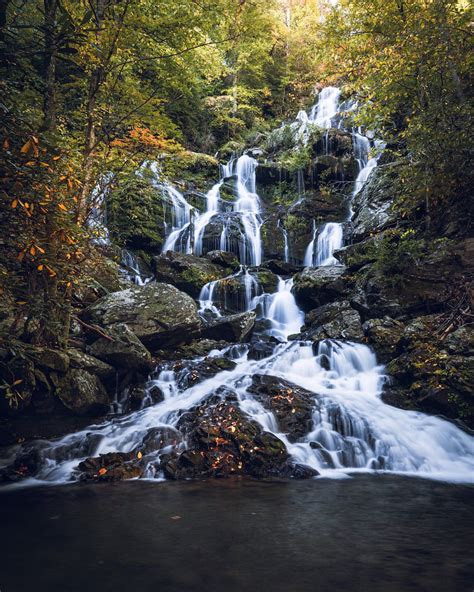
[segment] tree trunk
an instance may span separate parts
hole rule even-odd
[[[56,127],[57,111],[56,67],[57,59],[56,19],[59,0],[44,0],[44,52],[43,71],[45,86],[43,109],[44,118],[43,123],[43,130],[50,131]]]

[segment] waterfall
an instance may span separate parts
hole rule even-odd
[[[212,187],[206,195],[206,211],[199,213],[190,206],[182,194],[170,185],[163,185],[163,190],[170,203],[172,212],[172,228],[167,232],[167,236],[162,252],[171,250],[199,255],[204,254],[204,241],[207,227],[213,219],[219,216],[222,223],[222,228],[219,240],[219,247],[223,250],[231,249],[230,232],[230,214],[223,209],[220,191],[225,178],[236,177],[236,198],[233,204],[233,212],[237,213],[243,229],[239,238],[239,254],[241,262],[246,265],[258,265],[262,262],[261,227],[262,223],[259,198],[256,192],[256,185],[255,174],[257,163],[255,159],[247,155],[243,155],[237,159],[232,159],[225,165],[221,167],[221,180]]]
[[[335,87],[326,87],[320,92],[318,101],[311,111],[309,117],[309,121],[322,128],[332,128],[332,121],[338,113],[340,90]]]
[[[343,226],[339,223],[328,223],[324,224],[318,233],[315,223],[313,221],[313,232],[312,239],[307,247],[304,259],[304,265],[307,267],[313,267],[335,265],[339,263],[333,255],[334,252],[342,247],[343,243]]]
[[[299,309],[291,292],[293,285],[293,279],[287,280],[279,279],[278,288],[277,292],[270,297],[267,303],[268,309],[267,318],[271,326],[269,334],[280,339],[286,340],[289,335],[299,333],[304,321],[304,313]]]
[[[140,269],[140,265],[138,259],[136,255],[130,251],[123,249],[122,254],[121,265],[125,267],[124,271],[127,277],[136,284],[140,286],[144,286],[151,281],[152,277],[144,277]]]
[[[281,225],[281,221],[279,220],[278,219],[277,227],[282,231],[284,242],[284,261],[289,264],[290,258],[290,253],[289,240],[288,233],[285,227]]]

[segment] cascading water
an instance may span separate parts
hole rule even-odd
[[[333,120],[338,113],[339,99],[341,93],[340,89],[333,87],[325,87],[320,93],[318,102],[312,109],[309,116],[309,121],[322,128],[328,128],[332,127]]]
[[[220,317],[223,311],[216,305],[221,286],[233,280],[242,286],[243,310],[256,309],[258,317],[265,325],[264,336],[274,344],[273,353],[260,360],[249,360],[247,345],[211,352],[210,356],[228,356],[236,362],[235,369],[221,371],[195,385],[186,378],[192,375],[192,366],[182,360],[177,367],[164,363],[147,385],[158,388],[164,399],[156,404],[50,442],[35,442],[39,468],[34,478],[22,483],[65,483],[75,478],[77,464],[88,457],[111,452],[131,453],[139,450],[150,429],[165,428],[173,433],[182,414],[201,402],[223,385],[235,392],[239,407],[264,428],[282,440],[293,460],[316,469],[324,477],[335,477],[356,471],[387,471],[453,481],[474,482],[473,438],[445,420],[415,412],[403,411],[385,404],[380,397],[385,376],[373,353],[366,345],[332,340],[321,340],[315,353],[313,343],[287,339],[300,331],[305,315],[298,307],[292,293],[293,279],[280,279],[275,294],[258,294],[259,287],[251,271],[244,267],[227,278],[206,284],[199,295],[200,313]],[[165,246],[189,252],[193,247],[201,250],[206,227],[214,216],[222,214],[220,203],[220,187],[226,177],[236,177],[236,199],[233,209],[241,218],[245,236],[240,254],[241,263],[257,265],[261,263],[260,208],[255,185],[256,162],[246,155],[223,166],[222,179],[208,192],[206,212],[193,216],[193,210],[178,191],[165,188],[172,208],[172,227]],[[293,442],[280,430],[276,415],[255,398],[251,391],[252,377],[259,373],[286,380],[307,390],[313,401],[312,421],[306,434]],[[328,223],[318,233],[316,225],[304,264],[333,265],[333,251],[343,243],[341,224]],[[326,88],[320,95],[320,106],[313,114],[314,120],[329,126],[337,108],[338,92]],[[146,476],[160,479],[159,458],[173,450],[173,444],[146,454]],[[360,144],[361,173],[369,164],[366,140],[356,139]],[[11,449],[10,461],[27,446],[17,445]],[[182,441],[176,448],[181,451],[187,446]]]
[[[312,239],[307,248],[304,260],[304,266],[313,267],[333,265],[337,265],[339,262],[332,254],[343,246],[343,226],[339,223],[327,223],[318,231],[314,223]]]

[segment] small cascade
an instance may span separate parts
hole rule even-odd
[[[319,234],[317,241],[315,266],[320,266],[335,265],[339,263],[337,259],[332,254],[343,246],[343,228],[341,223],[326,223],[323,227]]]
[[[282,231],[284,242],[284,261],[287,263],[291,262],[290,261],[290,253],[289,240],[288,233],[285,227],[281,225],[281,221],[279,220],[278,219],[277,227]]]
[[[145,285],[152,280],[152,276],[144,276],[140,268],[140,264],[138,258],[133,252],[123,249],[122,254],[121,265],[125,268],[124,271],[127,278],[131,281],[137,285],[141,286]]]
[[[215,303],[215,296],[216,288],[218,287],[220,280],[215,280],[204,285],[201,291],[198,299],[199,303],[199,312],[201,316],[205,316],[209,312],[212,316],[216,317],[220,317],[222,316],[220,312]]]
[[[315,248],[317,233],[317,229],[315,221],[313,219],[313,231],[312,238],[306,250],[303,264],[306,267],[313,267],[315,258]]]
[[[313,234],[312,239],[308,246],[305,254],[304,263],[305,267],[315,267],[333,265],[337,265],[339,262],[332,254],[343,246],[343,225],[340,223],[330,223],[324,224],[318,233],[315,223],[313,221]]]
[[[171,229],[166,228],[167,237],[163,247],[162,252],[172,251],[175,250],[180,252],[191,253],[191,226],[193,209],[180,192],[174,187],[169,184],[164,184],[162,187],[164,198],[164,203],[169,203],[171,210]]]
[[[304,314],[299,308],[291,291],[293,284],[293,279],[285,280],[279,278],[278,288],[277,292],[271,295],[268,299],[266,303],[267,312],[265,316],[268,320],[270,325],[269,335],[285,341],[290,335],[299,333],[304,322]]]
[[[339,102],[339,98],[341,93],[340,89],[333,87],[326,87],[320,92],[318,101],[311,110],[309,117],[309,122],[326,129],[333,127],[333,120],[336,116],[338,112]]]

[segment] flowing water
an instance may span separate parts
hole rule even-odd
[[[207,229],[214,219],[223,220],[221,244],[231,244],[227,223],[231,214],[242,228],[237,251],[242,267],[230,277],[204,285],[199,298],[199,310],[203,317],[217,317],[240,310],[254,310],[262,327],[257,336],[273,342],[273,352],[262,360],[248,359],[248,344],[216,350],[208,355],[232,358],[236,363],[234,370],[226,370],[189,387],[185,377],[193,368],[184,361],[179,371],[166,364],[159,367],[149,381],[149,388],[158,386],[165,395],[162,402],[55,440],[34,443],[42,459],[35,478],[22,483],[68,483],[76,477],[75,468],[85,458],[109,452],[130,452],[139,446],[150,428],[162,427],[175,428],[182,413],[199,403],[223,385],[235,391],[241,408],[266,430],[275,434],[284,442],[293,460],[316,469],[322,477],[341,478],[355,472],[389,472],[455,482],[474,482],[474,461],[473,438],[445,420],[416,412],[404,411],[384,404],[380,397],[386,376],[374,353],[365,344],[328,340],[321,341],[315,350],[314,344],[296,339],[305,318],[292,293],[293,279],[280,278],[275,294],[264,293],[249,265],[258,266],[263,258],[260,232],[262,213],[255,182],[256,160],[244,154],[222,167],[221,179],[207,193],[205,211],[197,212],[176,189],[162,184],[165,200],[171,209],[170,225],[165,247],[187,252],[204,253]],[[290,442],[286,434],[280,433],[276,416],[255,399],[248,389],[255,374],[270,375],[290,381],[312,393],[314,404],[312,423],[308,433],[296,442]],[[343,244],[341,223],[329,223],[319,230],[315,227],[312,242],[307,253],[308,265],[330,265],[336,263],[332,253]],[[316,121],[330,125],[337,110],[338,93],[332,90],[321,92],[320,101],[310,116]],[[367,138],[358,133],[353,138],[362,175],[370,163]],[[169,447],[155,452],[148,464],[147,477],[157,479],[163,478],[157,469],[159,456],[170,451]],[[229,212],[220,195],[221,187],[230,180],[234,182],[234,201]],[[3,464],[8,464],[22,449],[21,445],[11,448]],[[239,286],[238,295],[231,300],[226,290],[229,283]],[[136,262],[130,260],[128,266],[133,269]]]

